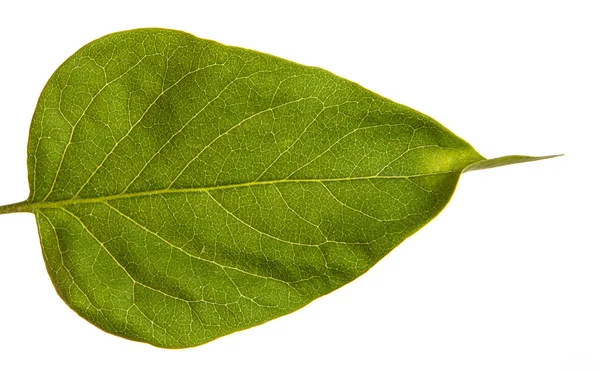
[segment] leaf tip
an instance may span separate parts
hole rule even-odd
[[[500,167],[513,164],[530,162],[564,156],[564,154],[553,154],[555,155],[541,156],[534,156],[514,155],[506,156],[495,158],[482,160],[474,163],[468,166],[463,169],[463,173],[471,171]]]

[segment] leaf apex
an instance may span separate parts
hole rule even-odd
[[[530,162],[553,158],[557,157],[564,156],[564,154],[554,154],[556,155],[540,156],[535,156],[513,155],[489,159],[485,159],[481,161],[476,162],[468,166],[463,169],[463,173],[471,171],[487,169],[491,168],[500,167],[513,164],[521,163]]]

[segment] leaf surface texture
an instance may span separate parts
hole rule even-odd
[[[298,64],[258,52],[223,45],[174,30],[143,29],[111,34],[88,44],[69,58],[53,75],[42,92],[32,123],[27,155],[31,194],[26,204],[36,217],[45,261],[56,291],[78,314],[108,332],[161,347],[176,348],[194,346],[291,312],[360,276],[397,245],[437,215],[450,199],[459,177],[465,168],[477,169],[527,160],[519,157],[501,163],[487,161],[469,145],[428,116],[384,98],[360,86],[321,69]]]

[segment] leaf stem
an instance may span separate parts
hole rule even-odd
[[[4,214],[22,212],[31,212],[31,205],[27,201],[23,201],[23,202],[16,203],[3,206],[0,206],[0,215]]]

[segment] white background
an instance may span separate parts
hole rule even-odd
[[[598,176],[600,108],[600,13],[594,1],[419,1],[303,2],[263,1],[124,1],[69,2],[55,0],[36,3],[11,1],[0,5],[0,206],[27,198],[26,149],[29,124],[40,91],[53,71],[83,44],[111,32],[146,26],[182,29],[200,37],[270,53],[305,64],[323,67],[387,97],[428,114],[474,145],[484,156],[567,154],[558,159],[470,173],[462,177],[454,198],[440,216],[391,253],[360,279],[292,314],[196,348],[168,351],[106,334],[77,316],[57,297],[45,270],[32,214],[0,215],[0,372],[135,372],[140,371],[259,372],[600,372],[600,261]]]

